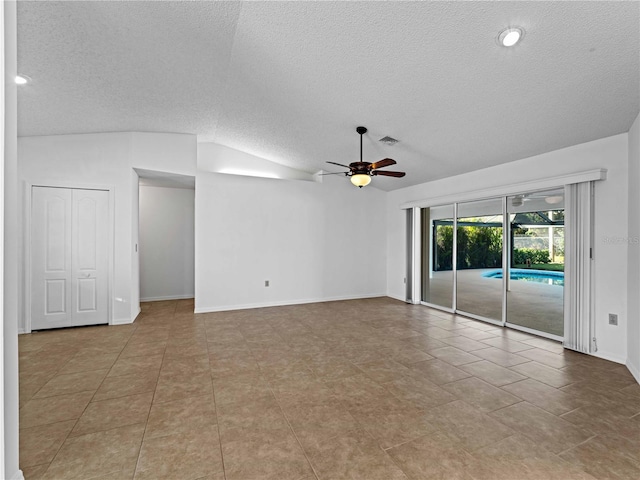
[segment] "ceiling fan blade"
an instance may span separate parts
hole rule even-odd
[[[322,176],[323,175],[346,175],[350,172],[331,172],[327,173],[318,174]]]
[[[351,167],[346,165],[340,164],[335,162],[329,161],[326,162],[332,164],[336,165],[350,169],[351,169]]]
[[[393,171],[381,171],[375,170],[370,173],[373,175],[387,176],[401,178],[399,177],[403,177],[407,174],[405,172]]]
[[[385,167],[396,164],[395,160],[389,158],[385,158],[385,159],[379,161],[372,164],[371,165],[371,169],[373,170]]]

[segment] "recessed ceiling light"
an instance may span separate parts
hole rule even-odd
[[[14,80],[17,85],[24,85],[30,82],[31,81],[30,77],[29,77],[25,75],[16,75],[15,79]]]
[[[519,27],[510,27],[499,33],[498,40],[499,45],[506,47],[511,47],[518,43],[522,39],[524,35],[524,30]]]

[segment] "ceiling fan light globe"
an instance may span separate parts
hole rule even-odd
[[[560,203],[561,202],[565,199],[564,198],[562,195],[558,195],[554,196],[551,196],[545,197],[545,201],[547,204],[551,204],[551,205]]]
[[[367,185],[371,182],[371,178],[369,175],[365,174],[355,174],[350,177],[352,184],[358,187],[362,188],[362,187]]]

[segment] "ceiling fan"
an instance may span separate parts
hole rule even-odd
[[[362,158],[362,135],[367,132],[367,127],[360,126],[355,129],[360,136],[360,161],[350,163],[349,165],[345,165],[330,161],[326,162],[350,169],[346,172],[328,173],[324,175],[335,174],[339,174],[343,173],[350,178],[352,183],[360,188],[367,185],[371,182],[371,177],[380,175],[383,176],[396,177],[400,178],[405,176],[405,172],[380,170],[378,169],[397,164],[394,159],[386,158],[374,163],[364,162]]]
[[[558,204],[564,200],[563,193],[555,191],[551,192],[547,191],[548,192],[537,192],[525,194],[516,195],[511,198],[511,203],[513,207],[518,207],[522,206],[526,202],[537,200],[544,200],[544,202],[550,205]]]

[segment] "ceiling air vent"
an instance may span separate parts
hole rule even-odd
[[[379,141],[387,145],[391,145],[390,146],[397,144],[395,143],[398,143],[398,140],[388,136],[382,137]]]

